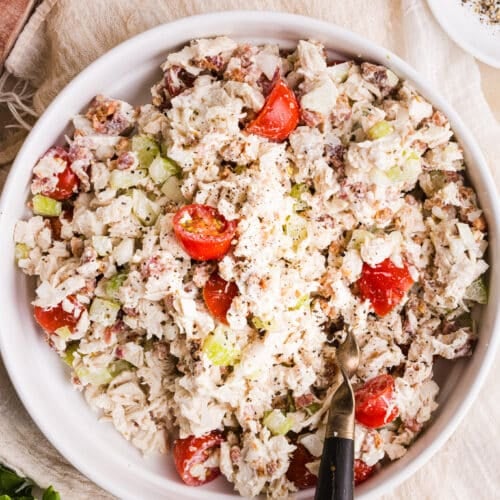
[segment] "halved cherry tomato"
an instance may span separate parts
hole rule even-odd
[[[173,451],[174,460],[176,468],[182,480],[187,484],[191,486],[198,486],[211,481],[219,475],[220,471],[218,467],[210,467],[205,470],[205,477],[194,476],[192,473],[195,466],[202,466],[206,462],[210,455],[224,440],[222,433],[218,430],[214,430],[200,437],[190,436],[188,438],[178,439],[174,442]]]
[[[206,305],[211,314],[218,320],[226,324],[227,324],[226,314],[230,307],[233,299],[238,293],[238,286],[233,282],[228,282],[221,278],[217,272],[213,272],[203,289],[203,297]]]
[[[392,376],[388,374],[382,374],[369,380],[359,389],[355,391],[355,416],[357,421],[366,427],[377,428],[385,425],[393,421],[399,415],[399,410],[394,401],[395,382]]]
[[[359,459],[354,459],[354,482],[356,486],[368,479],[373,473],[375,469],[374,466],[369,466],[363,461]]]
[[[35,319],[45,332],[49,334],[54,334],[60,328],[67,327],[72,332],[73,332],[83,311],[84,307],[74,296],[69,296],[68,299],[74,306],[73,312],[68,312],[63,309],[62,301],[56,306],[49,308],[43,308],[38,306],[34,306],[34,315]]]
[[[48,197],[58,200],[64,200],[70,198],[77,190],[80,182],[77,176],[71,168],[68,154],[64,148],[57,146],[49,149],[42,158],[47,156],[62,160],[62,161],[66,162],[66,168],[58,174],[58,181],[56,187],[52,190],[46,190],[42,191],[42,194]]]
[[[387,314],[400,302],[404,295],[413,284],[413,280],[406,265],[402,267],[397,267],[389,258],[373,267],[365,263],[363,265],[361,276],[357,283],[363,300],[369,299],[374,309],[379,316],[383,316]]]
[[[250,133],[254,134],[276,141],[284,141],[296,127],[299,121],[299,106],[294,93],[287,85],[283,79],[279,78],[272,89],[257,117],[248,124],[245,130]]]
[[[294,451],[291,458],[289,467],[286,474],[287,479],[292,482],[299,489],[306,489],[315,486],[318,478],[307,469],[306,464],[316,460],[310,452],[301,444],[297,444],[297,447]]]
[[[237,220],[227,221],[223,215],[219,213],[217,209],[208,205],[194,204],[183,206],[176,214],[173,219],[173,227],[176,236],[186,251],[193,259],[201,261],[220,259],[228,252],[237,227]]]

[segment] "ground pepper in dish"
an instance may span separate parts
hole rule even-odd
[[[489,24],[496,25],[500,24],[500,1],[496,0],[461,0],[463,5],[467,5],[471,6],[475,13],[479,15],[482,21]]]

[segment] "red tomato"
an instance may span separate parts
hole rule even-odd
[[[373,267],[365,263],[363,265],[361,276],[357,283],[363,300],[369,299],[375,311],[379,316],[383,316],[390,312],[402,299],[404,295],[413,284],[413,280],[406,265],[403,267],[397,267],[389,258]]]
[[[373,378],[368,381],[359,389],[355,391],[355,416],[358,422],[367,427],[376,428],[383,426],[391,422],[398,416],[399,412],[397,407],[394,403],[394,394],[395,386],[393,377],[388,374],[383,374]]]
[[[35,319],[45,332],[49,334],[55,334],[57,329],[67,326],[72,333],[83,311],[84,307],[80,304],[74,296],[69,296],[68,298],[74,305],[74,309],[72,312],[68,312],[63,309],[62,302],[56,306],[49,308],[43,308],[38,306],[34,306],[34,315]]]
[[[237,221],[228,221],[220,214],[216,208],[207,205],[195,204],[183,206],[176,214],[173,219],[173,224],[175,235],[189,255],[195,260],[204,261],[222,258],[229,250],[232,240],[235,235],[237,226]]]
[[[245,130],[250,133],[258,135],[276,141],[284,141],[297,126],[299,119],[299,106],[294,93],[280,77],[275,84],[265,102],[263,107],[259,112],[256,118],[249,123]]]
[[[210,313],[218,320],[226,324],[227,324],[226,314],[231,305],[233,299],[238,293],[238,286],[233,282],[227,282],[219,276],[217,272],[213,272],[203,289],[203,297],[206,305]]]
[[[297,444],[297,447],[294,451],[291,458],[289,467],[286,474],[287,479],[295,484],[298,489],[306,489],[315,486],[318,478],[307,469],[306,464],[315,461],[315,459],[311,453],[301,444]]]
[[[220,471],[218,467],[214,467],[206,469],[205,478],[201,479],[192,475],[191,471],[194,466],[203,464],[209,458],[211,451],[219,447],[224,440],[222,433],[218,430],[214,430],[200,437],[190,436],[188,438],[178,439],[174,442],[173,450],[174,460],[177,471],[184,482],[191,486],[198,486],[211,481],[219,475]]]
[[[369,466],[361,460],[355,458],[354,465],[354,482],[356,486],[368,479],[373,473],[375,469],[374,466]]]
[[[61,147],[57,146],[49,149],[45,154],[44,157],[48,156],[60,159],[66,162],[66,168],[62,172],[58,174],[58,181],[55,189],[42,191],[42,194],[57,200],[64,200],[69,198],[77,191],[79,184],[79,179],[71,168],[68,153]]]

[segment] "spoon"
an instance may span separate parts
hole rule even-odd
[[[359,363],[359,347],[352,332],[348,331],[344,342],[337,348],[336,355],[342,377],[342,383],[333,395],[330,405],[326,432],[315,496],[315,500],[352,500],[354,487],[354,413],[355,407],[353,390],[349,380],[357,370]]]

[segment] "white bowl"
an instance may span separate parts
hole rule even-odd
[[[221,478],[201,488],[185,487],[178,478],[170,457],[154,457],[145,459],[114,430],[111,424],[99,422],[80,394],[71,387],[66,369],[44,342],[32,318],[30,302],[33,296],[33,282],[23,276],[14,263],[13,229],[16,221],[28,215],[24,202],[28,199],[31,170],[38,157],[54,143],[61,142],[72,116],[86,107],[95,94],[102,93],[136,103],[147,102],[149,86],[162,75],[158,68],[167,53],[193,38],[226,34],[238,40],[257,42],[275,42],[291,46],[300,38],[315,38],[336,52],[373,61],[390,66],[398,75],[413,82],[420,92],[447,115],[466,153],[470,175],[491,229],[489,259],[491,266],[490,304],[482,311],[479,341],[472,358],[442,365],[438,376],[441,388],[440,405],[432,424],[410,449],[405,457],[391,464],[357,489],[357,498],[373,498],[394,487],[408,477],[427,461],[451,435],[477,394],[492,361],[499,337],[497,308],[500,276],[497,264],[500,260],[497,228],[500,220],[500,213],[493,181],[482,154],[471,135],[453,110],[414,70],[390,52],[350,32],[328,23],[304,17],[280,13],[243,11],[210,14],[183,19],[145,32],[116,47],[88,67],[63,90],[44,113],[28,137],[13,166],[1,199],[0,268],[3,284],[0,288],[0,346],[5,365],[21,399],[34,420],[53,445],[78,469],[102,487],[123,499],[189,499],[200,498],[221,500],[235,497],[230,485]],[[297,498],[312,498],[313,492],[301,491]]]

